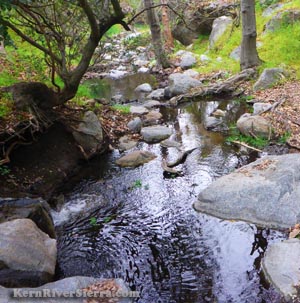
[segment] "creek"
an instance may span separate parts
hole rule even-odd
[[[209,185],[213,180],[255,159],[248,156],[239,154],[237,150],[226,142],[224,135],[220,133],[207,131],[203,126],[206,118],[217,107],[230,113],[225,121],[229,126],[245,109],[235,101],[200,101],[175,109],[161,108],[165,124],[174,129],[173,139],[181,143],[184,150],[198,148],[188,156],[185,163],[178,167],[184,172],[182,177],[166,178],[161,167],[162,159],[175,160],[179,153],[176,148],[166,148],[158,144],[139,143],[137,149],[147,150],[156,154],[157,158],[146,165],[133,169],[120,168],[114,164],[121,154],[116,150],[111,153],[93,160],[84,168],[76,185],[64,191],[66,203],[59,212],[53,212],[58,236],[58,278],[80,275],[108,278],[122,278],[131,289],[140,292],[139,303],[186,303],[207,302],[230,303],[281,302],[281,297],[265,280],[261,272],[260,262],[267,245],[286,236],[274,230],[261,229],[249,223],[225,221],[195,212],[191,205],[197,198],[198,193]]]

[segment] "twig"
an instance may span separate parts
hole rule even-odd
[[[246,143],[239,141],[233,140],[235,141],[230,141],[233,143],[238,144],[247,148],[258,152],[262,152],[262,150],[255,148],[246,144]]]

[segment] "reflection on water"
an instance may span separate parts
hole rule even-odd
[[[152,151],[159,157],[144,166],[134,169],[122,169],[115,166],[114,161],[121,155],[117,151],[91,163],[86,169],[85,179],[67,196],[67,204],[60,213],[54,213],[58,233],[59,261],[58,276],[63,277],[77,275],[89,275],[109,278],[116,277],[123,278],[132,290],[138,290],[141,294],[138,303],[170,302],[191,303],[201,302],[236,303],[280,302],[280,296],[265,283],[260,273],[260,260],[267,244],[277,240],[285,236],[277,232],[270,230],[259,230],[253,225],[247,223],[222,221],[194,211],[192,205],[200,191],[207,187],[214,179],[231,171],[239,165],[240,158],[231,147],[224,142],[224,137],[219,133],[209,132],[204,129],[202,123],[207,113],[217,106],[226,108],[228,102],[218,102],[210,103],[202,102],[179,109],[162,109],[166,123],[174,128],[173,138],[182,144],[184,150],[198,147],[180,167],[185,174],[175,179],[164,179],[161,165],[162,159],[175,159],[180,152],[174,148],[166,149],[157,144],[151,145],[140,143],[137,148]],[[90,221],[93,217],[97,219],[97,225],[91,225]],[[234,114],[227,117],[229,123],[236,118]],[[240,112],[239,106],[234,112]]]
[[[156,83],[155,77],[149,74],[143,73],[136,74],[130,75],[120,79],[112,79],[108,78],[102,79],[92,79],[85,82],[91,90],[91,94],[96,98],[104,98],[109,100],[114,96],[118,95],[122,95],[124,100],[129,101],[137,100],[137,99],[145,97],[145,94],[138,93],[134,91],[137,86],[144,83],[149,83],[153,87]]]

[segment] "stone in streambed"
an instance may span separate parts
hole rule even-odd
[[[144,123],[142,123],[146,126],[149,125],[153,125],[158,124],[159,120],[161,120],[163,116],[160,112],[156,111],[151,111],[146,115],[145,115],[144,119]]]
[[[137,142],[132,140],[127,136],[124,136],[119,139],[119,150],[124,151],[134,148],[137,144]]]
[[[161,141],[170,137],[172,133],[172,129],[169,128],[165,126],[148,126],[150,127],[146,127],[142,128],[141,133],[142,136],[144,141],[148,143],[157,143]]]
[[[148,113],[149,111],[148,109],[142,106],[131,106],[130,109],[130,113],[139,115],[143,115]]]
[[[146,83],[142,84],[138,86],[135,88],[135,92],[150,93],[152,92],[152,88],[150,84]]]
[[[5,222],[10,221],[17,219],[25,219],[23,218],[31,219],[39,228],[41,230],[47,234],[52,238],[55,238],[55,230],[52,218],[50,214],[50,207],[47,202],[41,199],[22,198],[18,199],[0,199],[0,224]]]
[[[144,102],[144,107],[148,109],[157,108],[155,107],[160,107],[162,105],[159,101],[155,100],[151,100],[147,101],[145,104]]]
[[[116,161],[116,164],[122,167],[137,167],[151,161],[157,157],[156,155],[150,152],[146,151],[138,150],[140,151],[135,151],[126,155],[122,157]]]
[[[135,132],[140,132],[140,131],[142,127],[142,120],[138,117],[135,118],[128,123],[127,126],[128,127],[130,131]]]
[[[266,118],[259,116],[252,116],[249,114],[245,114],[239,118],[237,122],[237,127],[242,134],[249,136],[255,136],[265,138],[269,138],[272,133],[272,128],[270,123]]]
[[[160,143],[161,146],[167,148],[176,148],[180,149],[181,148],[181,144],[178,142],[173,140],[167,139],[161,142]]]
[[[34,288],[23,288],[21,291],[27,292],[32,291],[42,291],[46,289],[57,293],[61,293],[65,292],[73,294],[77,291],[82,289],[100,291],[104,294],[108,291],[123,293],[125,293],[129,291],[123,280],[119,279],[102,279],[90,277],[77,276],[73,277],[69,277],[61,280],[46,284],[40,287]],[[82,299],[76,298],[76,296],[72,297],[56,297],[54,298],[26,298],[23,302],[30,303],[79,303],[83,301]],[[12,289],[5,288],[0,286],[0,303],[12,303],[21,302],[24,300],[21,298],[12,298],[11,294],[14,293]],[[117,296],[113,298],[113,302],[118,303],[128,303],[133,301],[133,298],[117,297]],[[104,299],[100,302],[111,302],[111,300],[106,300]]]
[[[300,282],[300,268],[299,264],[300,256],[300,239],[290,239],[284,241],[273,244],[268,248],[263,259],[262,263],[262,267],[265,274],[267,278],[284,296],[286,300],[290,302],[290,300],[296,299],[298,295]]]
[[[241,220],[253,223],[267,228],[284,229],[299,223],[300,215],[300,154],[287,154],[278,156],[268,156],[258,160],[216,180],[198,195],[198,201],[194,203],[194,208],[198,211],[229,220]]]
[[[0,224],[0,285],[8,287],[35,287],[51,281],[54,276],[55,272],[57,248],[56,247],[56,240],[52,239],[38,228],[34,222],[29,219],[18,219]]]

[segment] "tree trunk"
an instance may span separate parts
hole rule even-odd
[[[170,25],[168,7],[166,6],[162,6],[162,21],[164,32],[163,30],[165,42],[165,48],[169,51],[171,51],[174,47],[174,40],[172,34]],[[161,4],[167,5],[168,4],[168,0],[161,0]]]
[[[169,67],[170,65],[165,52],[164,49],[162,41],[160,25],[158,21],[158,19],[154,9],[150,8],[154,6],[153,0],[144,0],[144,5],[147,10],[147,17],[148,23],[150,27],[152,39],[152,42],[156,59],[157,60],[157,64],[165,68]]]
[[[241,0],[242,27],[242,40],[241,51],[240,66],[241,70],[245,70],[245,69],[257,66],[261,64],[261,61],[258,55],[256,45],[256,39],[257,35],[256,28],[255,3],[255,0]]]

